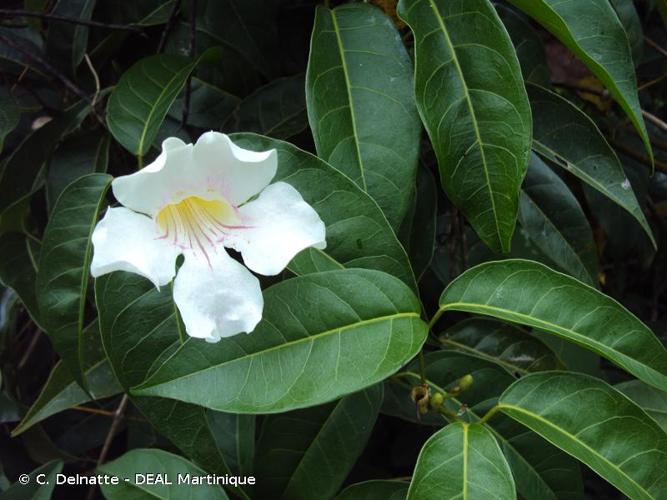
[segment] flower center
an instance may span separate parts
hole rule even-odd
[[[155,220],[162,233],[161,239],[169,239],[176,245],[184,249],[190,249],[197,253],[201,252],[208,262],[208,251],[215,251],[215,246],[224,240],[227,231],[243,227],[239,225],[241,221],[232,205],[223,200],[208,200],[195,196],[190,196],[177,203],[165,205],[158,213]]]

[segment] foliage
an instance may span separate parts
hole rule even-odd
[[[502,499],[667,498],[667,258],[667,37],[665,0],[369,0],[136,0],[129,2],[82,0],[10,0],[0,10],[0,310],[0,498],[181,498]],[[91,279],[92,229],[115,200],[109,187],[114,177],[131,173],[155,160],[167,136],[193,142],[208,129],[227,133],[236,145],[256,151],[277,150],[279,166],[274,180],[291,184],[325,223],[327,247],[302,250],[278,277],[261,277],[264,315],[256,330],[211,343],[185,335],[170,285],[159,288],[136,274],[117,272]],[[135,473],[253,478],[256,482],[192,485],[141,483]],[[54,485],[61,471],[67,476],[105,474],[129,479],[118,485],[86,486]]]

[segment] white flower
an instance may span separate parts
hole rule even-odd
[[[227,254],[225,247],[239,251],[248,269],[264,275],[277,275],[298,252],[308,247],[325,248],[325,227],[319,216],[292,186],[284,182],[269,184],[277,170],[277,151],[254,152],[237,147],[225,134],[209,132],[202,135],[194,146],[175,138],[166,139],[162,145],[162,152],[152,164],[133,174],[116,178],[112,184],[113,194],[124,207],[110,208],[95,228],[92,238],[94,250],[90,273],[95,277],[118,270],[136,273],[150,279],[158,289],[174,279],[176,258],[184,253],[184,262],[174,281],[173,294],[188,334],[211,342],[242,332],[251,332],[262,317],[263,299],[258,279],[246,268]]]

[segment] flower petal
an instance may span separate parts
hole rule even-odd
[[[193,253],[187,253],[183,264],[174,282],[174,298],[189,336],[203,338],[210,342],[217,342],[222,337],[227,337],[243,332],[251,332],[261,319],[263,307],[263,298],[258,279],[241,264],[232,259],[221,246],[209,259],[211,265]]]
[[[227,201],[236,206],[246,201],[263,190],[275,176],[277,169],[277,153],[275,149],[263,152],[256,152],[244,149],[235,145],[227,135],[213,131],[202,134],[193,148],[194,161],[200,176],[204,175],[209,179],[217,180],[219,189]]]
[[[91,266],[91,274],[95,277],[115,271],[126,271],[141,275],[153,282],[157,288],[167,284],[172,280],[175,274],[175,261],[181,250],[160,237],[155,223],[147,217],[122,207],[108,209],[103,219],[98,222],[92,234],[92,240],[94,251]]]
[[[200,190],[199,186],[192,185],[190,173],[194,168],[192,153],[193,146],[185,143],[178,138],[172,137],[163,141],[161,154],[149,165],[135,173],[115,178],[112,183],[113,194],[121,204],[135,211],[154,217],[162,207],[169,203],[177,202],[187,196],[189,191]]]
[[[293,257],[302,250],[310,246],[321,249],[326,248],[325,233],[325,226],[317,213],[309,204],[305,202],[297,190],[285,182],[277,182],[267,187],[257,199],[242,206],[238,211],[245,227],[233,231],[224,241],[225,245],[241,252],[246,266],[255,272],[265,275],[275,275],[282,271]]]

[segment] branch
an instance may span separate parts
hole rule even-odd
[[[91,101],[90,97],[61,72],[40,56],[27,50],[19,44],[3,35],[0,35],[0,42],[22,54],[28,60],[38,63],[38,66],[45,70],[62,83],[68,89],[80,98],[90,103]]]
[[[105,461],[114,438],[121,424],[128,402],[128,395],[124,394],[117,408],[113,414],[113,419],[107,436],[103,445],[103,447],[97,461],[97,468],[105,462]],[[88,493],[87,500],[93,500],[96,486],[92,486]]]
[[[0,16],[7,17],[31,17],[54,21],[62,22],[87,26],[92,27],[97,27],[115,30],[130,31],[140,33],[144,31],[140,28],[135,26],[114,24],[68,17],[50,13],[45,13],[16,9],[0,9]]]
[[[175,21],[176,16],[180,9],[181,0],[175,0],[173,7],[160,39],[157,50],[158,54],[162,52],[166,44],[167,37],[171,30]]]

